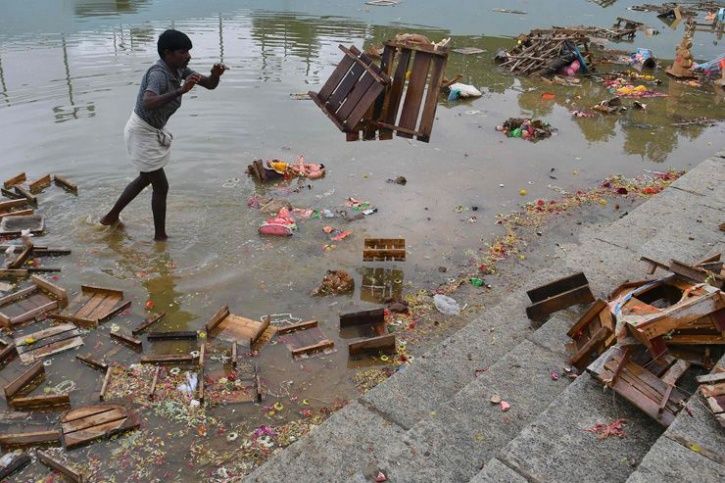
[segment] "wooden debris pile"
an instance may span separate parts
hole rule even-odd
[[[590,40],[587,34],[580,31],[564,29],[552,29],[544,30],[538,29],[520,37],[516,46],[497,59],[502,67],[515,74],[527,76],[531,75],[552,76],[576,60],[581,64],[580,69],[585,72],[589,63],[585,59],[590,56],[589,51]]]
[[[571,354],[570,363],[580,370],[586,369],[593,377],[622,396],[664,426],[668,426],[685,403],[687,395],[677,387],[677,381],[693,364],[710,370],[725,344],[725,294],[723,290],[723,264],[718,255],[691,265],[675,260],[666,264],[643,258],[650,265],[652,274],[659,268],[668,271],[666,275],[656,279],[625,283],[617,288],[606,301],[597,299],[567,333],[572,340],[568,347]],[[725,385],[704,388],[713,401],[712,408],[721,408],[716,414],[722,413],[722,404],[718,397],[725,396]]]

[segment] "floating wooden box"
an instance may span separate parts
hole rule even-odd
[[[23,230],[28,230],[33,234],[37,235],[42,234],[45,228],[44,217],[43,215],[35,214],[30,214],[26,215],[4,216],[0,222],[0,236],[20,236]]]
[[[1,298],[0,299],[0,325],[10,328],[15,325],[43,316],[49,312],[64,307],[69,303],[65,290],[40,277],[34,275],[31,279],[33,285]]]
[[[83,345],[83,341],[80,336],[80,332],[74,324],[62,324],[17,338],[16,337],[15,342],[20,359],[24,363],[30,363],[54,354],[78,347]],[[29,340],[35,341],[30,344],[25,343]]]
[[[363,257],[363,261],[405,261],[406,254],[405,245],[405,239],[368,238],[364,240]]]
[[[366,339],[350,343],[348,346],[349,355],[352,356],[365,353],[378,353],[395,354],[396,350],[396,338],[394,334],[380,336]]]
[[[123,291],[112,289],[82,285],[80,294],[64,313],[51,315],[53,319],[72,322],[80,327],[89,328],[95,327],[100,323],[110,319],[130,306],[130,301],[123,302],[124,295]]]
[[[614,320],[607,304],[604,300],[597,299],[594,303],[570,329],[567,335],[574,340],[568,347],[571,353],[570,363],[581,371],[606,349],[614,343],[615,338],[614,334],[615,330]]]
[[[64,446],[69,449],[77,447],[99,438],[109,436],[130,430],[138,428],[140,424],[139,416],[120,405],[110,404],[97,404],[73,409],[62,415],[61,422]]]
[[[316,320],[279,328],[277,332],[279,339],[291,352],[293,357],[305,355],[310,355],[319,352],[328,351],[334,349],[334,342],[326,337],[318,325]]]
[[[261,339],[267,329],[271,329],[269,319],[261,322],[235,315],[230,313],[228,306],[224,306],[206,323],[205,327],[208,335],[217,337],[223,340],[230,341],[241,342],[250,348],[256,342]]]

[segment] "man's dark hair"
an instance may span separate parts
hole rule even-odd
[[[172,29],[170,29],[163,32],[159,37],[157,45],[158,54],[163,59],[165,50],[169,50],[173,51],[178,50],[192,50],[192,43],[189,37],[185,34],[179,31]]]

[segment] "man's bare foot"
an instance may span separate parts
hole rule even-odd
[[[169,237],[165,234],[161,234],[163,235],[157,235],[154,237],[154,241],[167,241]]]
[[[107,215],[100,219],[99,223],[104,226],[111,226],[117,228],[122,228],[123,224],[118,217],[114,218],[109,217],[109,215]]]

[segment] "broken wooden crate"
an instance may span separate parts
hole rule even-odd
[[[53,319],[75,323],[78,327],[91,328],[97,327],[99,323],[107,321],[130,306],[131,301],[124,301],[124,295],[123,291],[107,288],[84,285],[81,285],[81,292],[75,300],[70,304],[65,312],[51,315]]]
[[[232,370],[222,369],[211,371],[205,378],[206,393],[209,402],[214,405],[237,404],[261,402],[263,397],[258,365],[248,353],[240,358],[238,354],[233,354]]]
[[[589,286],[588,281],[583,273],[580,272],[573,275],[556,280],[552,282],[528,291],[527,294],[532,304],[526,308],[527,316],[533,321],[540,321],[550,314],[576,304],[583,304],[593,302],[594,298]]]
[[[704,398],[707,406],[710,410],[721,427],[725,428],[725,369],[721,367],[717,367],[715,372],[697,378],[697,382],[701,384],[699,390]]]
[[[363,256],[363,261],[369,262],[372,261],[405,261],[406,256],[405,243],[405,239],[370,238],[364,239]]]
[[[27,321],[44,316],[51,311],[64,308],[68,303],[68,298],[65,290],[34,274],[31,279],[32,285],[16,292],[0,298],[0,325],[9,328]]]
[[[69,449],[83,445],[99,438],[116,434],[138,428],[141,423],[137,414],[120,405],[102,403],[73,409],[63,414],[61,418],[62,436],[65,447]]]
[[[340,326],[340,336],[344,338],[359,337],[368,337],[384,335],[385,331],[385,317],[383,308],[355,312],[344,314],[340,314],[339,320]]]
[[[330,353],[334,348],[334,342],[326,337],[318,325],[318,321],[309,321],[296,324],[278,327],[277,332],[279,339],[290,351],[293,357],[310,355],[316,353],[323,352]]]
[[[41,431],[36,431],[17,433],[9,433],[5,432],[0,434],[0,448],[6,449],[11,448],[18,447],[42,445],[53,445],[61,443],[61,432],[58,430],[43,430]]]
[[[635,356],[647,355],[646,351],[640,350],[642,346],[613,346],[601,355],[597,360],[587,367],[587,371],[595,378],[629,401],[649,416],[665,427],[669,426],[686,401],[686,395],[674,384],[684,371],[683,366],[674,361],[672,365],[666,368],[661,377],[650,371],[654,367],[662,370],[662,366],[652,365],[653,359],[635,361]]]
[[[615,323],[607,302],[598,298],[592,305],[570,329],[567,334],[573,341],[566,346],[571,354],[570,363],[581,371],[615,342]]]
[[[11,216],[4,216],[0,222],[0,236],[16,237],[21,235],[24,230],[28,230],[31,234],[38,235],[43,234],[45,227],[45,223],[44,216],[39,214],[17,215]]]
[[[8,401],[17,396],[28,392],[38,385],[45,378],[45,372],[43,363],[38,361],[26,369],[18,376],[3,387],[3,390],[6,401]]]
[[[82,346],[83,342],[78,329],[74,324],[62,324],[56,326],[41,330],[15,339],[15,345],[21,361],[24,363],[31,363],[51,355],[71,349]]]
[[[414,138],[429,143],[448,54],[447,41],[440,44],[426,44],[403,41],[386,41],[380,67],[375,67],[367,56],[352,47],[349,51],[341,46],[347,54],[319,93],[310,92],[311,97],[333,121],[341,131],[347,132],[347,141],[359,140],[361,131],[365,140],[378,139],[383,140],[392,139],[394,131],[399,137]],[[356,94],[353,98],[356,106],[339,104],[351,90],[364,91],[366,96]],[[330,106],[325,105],[328,99],[333,99]],[[331,115],[331,110],[335,110],[335,115]]]
[[[265,318],[262,322],[235,315],[230,313],[228,306],[225,305],[211,317],[205,326],[207,334],[228,341],[242,342],[246,347],[251,349],[255,343],[262,343],[270,338],[274,331],[274,327],[270,326],[269,318]]]

